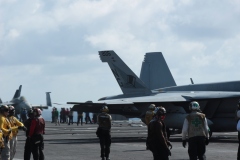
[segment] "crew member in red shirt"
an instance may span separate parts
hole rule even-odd
[[[45,122],[43,118],[41,116],[42,113],[40,109],[38,108],[34,108],[33,111],[34,117],[31,123],[30,128],[29,134],[28,137],[29,137],[31,142],[31,146],[33,157],[34,160],[44,160],[44,156],[43,151],[44,147],[43,138],[43,134],[45,134]]]

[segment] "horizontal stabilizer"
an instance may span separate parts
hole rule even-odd
[[[107,62],[112,71],[112,72],[116,79],[121,89],[124,94],[133,94],[144,95],[148,95],[152,93],[151,90],[146,87],[146,86],[135,74],[121,59],[114,51],[110,50],[108,51],[99,51],[100,58],[102,61],[103,62]]]

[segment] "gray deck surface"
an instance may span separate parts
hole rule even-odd
[[[45,141],[45,149],[44,151],[46,160],[100,160],[100,147],[98,139],[95,133],[97,126],[96,124],[83,124],[83,126],[77,126],[76,123],[72,125],[62,124],[58,126],[47,121],[46,128],[46,134],[44,135]],[[110,156],[111,160],[152,160],[153,158],[151,152],[146,150],[145,142],[147,133],[147,129],[146,126],[140,127],[132,127],[125,123],[123,124],[119,123],[112,126],[112,140],[111,151]],[[238,145],[237,136],[237,131],[232,133],[213,133],[210,143],[207,147],[206,155],[208,160],[232,160],[236,159]],[[180,134],[171,136],[170,140],[173,146],[172,153],[170,160],[187,160],[188,156],[187,149],[182,147],[181,136]],[[15,156],[14,160],[22,160],[23,156],[25,140],[25,135],[23,131],[19,131],[17,152]]]

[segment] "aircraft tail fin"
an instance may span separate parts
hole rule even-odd
[[[146,86],[135,74],[121,59],[114,51],[110,50],[106,51],[99,51],[100,58],[102,62],[107,62],[113,73],[121,89],[124,94],[136,94],[145,95],[153,93],[151,91],[151,90],[146,87]]]
[[[146,53],[145,56],[144,61],[143,61],[140,75],[140,79],[144,82],[149,89],[154,89],[161,88],[165,87],[176,86],[175,80],[174,79],[163,56],[161,52],[149,52],[151,53]]]
[[[19,98],[21,94],[21,90],[22,86],[21,84],[19,87],[19,89],[17,89],[13,97],[13,99]]]
[[[47,104],[45,105],[49,106],[53,106],[52,105],[50,94],[52,92],[46,92],[46,100]]]

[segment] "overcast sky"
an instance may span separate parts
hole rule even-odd
[[[143,0],[45,0],[0,0],[0,96],[3,101],[10,101],[16,89],[22,84],[22,93],[31,104],[45,104],[45,91],[51,91],[52,102],[60,102],[75,101],[84,102],[88,100],[96,100],[103,97],[122,93],[108,65],[100,61],[98,51],[103,50],[114,50],[136,74],[140,74],[141,65],[146,52],[162,52],[169,66],[177,85],[191,84],[189,78],[192,77],[195,83],[240,80],[239,70],[240,66],[240,0],[213,0],[209,1],[195,0],[153,0],[149,1]]]

